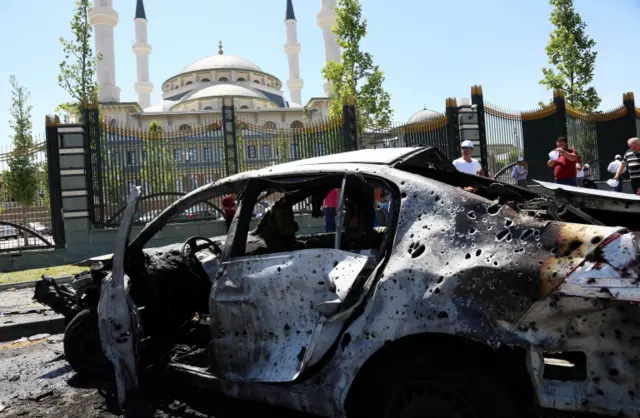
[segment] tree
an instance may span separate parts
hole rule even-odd
[[[144,141],[143,147],[145,154],[142,162],[141,177],[144,186],[143,190],[147,193],[158,193],[175,191],[176,179],[175,164],[168,139],[163,137],[161,125],[156,121],[152,121],[149,126],[148,131],[148,136]]]
[[[328,62],[322,71],[324,77],[331,86],[331,93],[330,116],[335,117],[342,116],[343,98],[352,97],[356,99],[359,123],[360,129],[369,128],[386,128],[390,126],[393,112],[390,105],[390,95],[383,87],[385,76],[378,66],[373,64],[373,58],[370,53],[362,52],[360,48],[361,41],[367,34],[367,20],[362,17],[362,9],[359,0],[339,0],[336,10],[337,20],[333,30],[336,36],[337,42],[342,49],[341,62]]]
[[[36,161],[33,151],[33,143],[31,116],[32,106],[28,104],[29,92],[26,87],[19,84],[15,76],[11,75],[9,79],[12,92],[12,104],[10,112],[11,119],[10,126],[13,132],[12,142],[13,150],[8,162],[9,169],[3,175],[9,195],[22,206],[23,225],[27,226],[27,209],[32,206],[39,196],[38,192],[40,183],[39,167]],[[28,234],[24,235],[25,246],[28,245]]]
[[[543,78],[539,83],[550,89],[563,89],[568,104],[575,109],[590,113],[597,109],[601,101],[594,87],[590,85],[593,80],[597,53],[594,49],[597,43],[586,34],[586,26],[581,17],[575,10],[573,0],[549,0],[553,8],[550,19],[555,28],[551,33],[549,42],[545,48],[551,67],[542,68]]]
[[[88,12],[92,5],[89,0],[76,0],[74,12],[71,22],[72,39],[67,40],[60,36],[59,41],[62,45],[64,57],[63,61],[59,64],[60,70],[58,77],[58,84],[71,96],[71,101],[60,105],[58,109],[75,114],[80,114],[84,102],[93,100],[97,95],[98,88],[94,79],[95,73],[95,59],[102,59],[99,55],[94,58],[90,43],[92,32],[92,28],[89,21]]]

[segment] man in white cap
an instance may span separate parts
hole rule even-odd
[[[473,150],[473,144],[470,140],[466,140],[461,143],[462,157],[457,159],[453,161],[453,164],[458,171],[469,174],[477,175],[481,176],[484,175],[484,171],[481,165],[478,161],[471,157]]]
[[[634,137],[627,141],[629,148],[625,153],[623,157],[622,162],[614,178],[619,182],[624,171],[626,168],[628,170],[633,194],[640,194],[640,138]]]
[[[516,164],[513,169],[512,174],[512,178],[514,178],[519,186],[523,187],[527,187],[528,165],[524,158],[519,157]]]
[[[622,164],[622,156],[618,154],[619,155],[615,155],[614,159],[608,166],[607,171],[612,174],[616,175],[618,171],[618,170]],[[620,181],[616,187],[612,189],[618,192],[622,192],[622,181]],[[626,169],[622,171],[624,172]]]

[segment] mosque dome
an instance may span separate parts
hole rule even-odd
[[[261,68],[255,64],[243,58],[235,56],[222,54],[219,54],[199,59],[188,65],[182,70],[181,74],[206,70],[223,70],[227,69],[263,72]]]
[[[265,96],[252,89],[238,85],[230,84],[218,84],[196,91],[192,96],[186,96],[184,100],[193,100],[214,97],[225,97],[229,96],[254,98],[259,99],[265,99]]]
[[[427,109],[422,110],[415,113],[408,119],[407,124],[421,123],[433,120],[442,116],[439,112]]]

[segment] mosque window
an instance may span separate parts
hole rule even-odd
[[[266,159],[272,158],[271,157],[271,149],[270,145],[266,144],[262,146],[262,157]]]
[[[205,78],[201,79],[201,82],[210,82],[210,79],[208,78]]]
[[[117,121],[115,118],[110,120],[110,125],[112,128],[116,128],[117,126]]]
[[[203,109],[205,110],[212,110],[214,109],[210,106],[208,106]]]
[[[268,121],[264,123],[264,128],[271,129],[276,129],[276,125],[275,122],[269,121]]]
[[[254,83],[256,83],[260,84],[262,82],[259,80],[254,80]]]
[[[187,132],[191,131],[191,126],[187,124],[183,124],[179,126],[179,131],[182,132]]]
[[[187,85],[193,84],[193,82],[192,81],[188,81],[184,84]]]
[[[248,153],[248,158],[251,159],[256,159],[256,147],[252,145],[251,145],[247,147]]]
[[[292,122],[291,124],[291,128],[294,129],[300,129],[304,128],[303,122],[295,120],[297,121]]]
[[[246,105],[243,105],[239,108],[242,109],[248,109],[250,108]]]
[[[228,78],[224,77],[221,77],[217,80],[220,82],[227,82],[229,81]]]
[[[238,83],[239,82],[244,81],[246,81],[246,79],[242,77],[241,77],[237,78]]]

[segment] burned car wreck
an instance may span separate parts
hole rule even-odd
[[[525,417],[540,409],[633,417],[640,415],[639,387],[640,289],[639,220],[596,202],[603,196],[553,190],[545,195],[490,179],[460,173],[433,147],[357,151],[298,161],[229,177],[191,192],[164,210],[128,243],[128,238],[139,190],[132,193],[114,254],[91,259],[92,269],[65,288],[45,279],[36,288],[36,298],[68,316],[64,353],[77,373],[116,372],[119,399],[124,407],[144,380],[142,370],[158,367],[178,381],[222,392],[229,396],[273,404],[329,417],[375,417],[462,416],[501,418]],[[227,235],[219,237],[192,237],[181,243],[158,248],[146,248],[152,237],[185,209],[225,194],[239,191],[239,207]],[[292,207],[309,198],[316,213],[331,188],[341,188],[336,233],[299,234]],[[385,190],[390,202],[386,225],[375,226],[374,189]],[[251,228],[253,207],[267,195],[278,199],[255,228]],[[627,211],[636,203],[631,200],[618,206]]]

